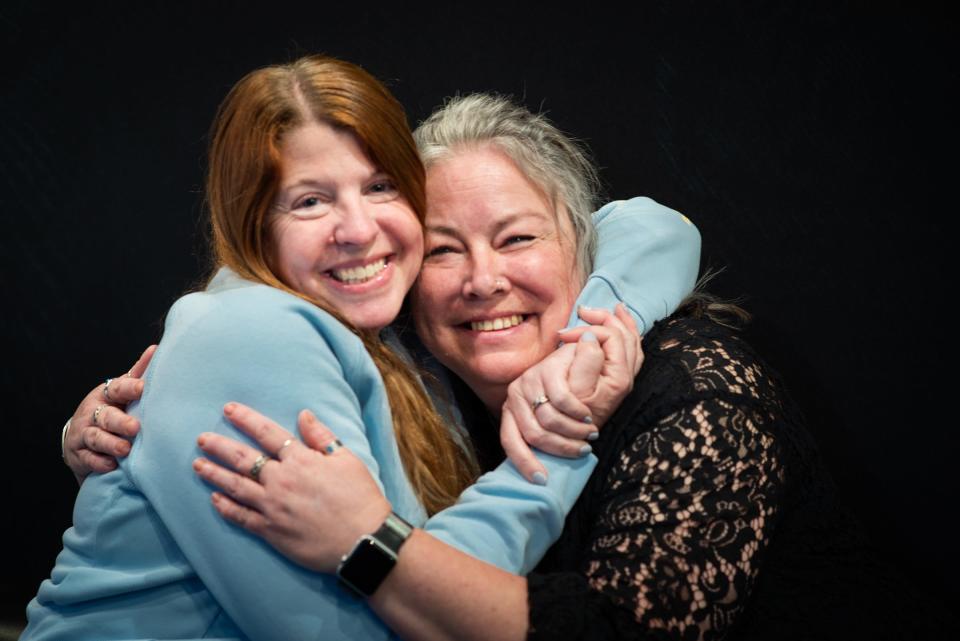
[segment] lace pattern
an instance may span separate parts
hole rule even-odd
[[[723,329],[703,321],[680,318],[663,325],[654,340],[646,339],[647,360],[631,395],[605,429],[601,441],[610,446],[600,454],[600,467],[568,522],[568,530],[543,568],[561,571],[530,576],[531,638],[632,638],[643,633],[672,638],[711,639],[723,637],[746,600],[777,518],[786,472],[781,457],[777,426],[782,414],[777,388],[743,343]],[[559,580],[568,592],[592,603],[574,603],[555,589]],[[577,578],[584,582],[587,591],[570,589]],[[589,613],[605,613],[600,625]]]

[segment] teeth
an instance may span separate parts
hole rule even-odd
[[[386,260],[382,258],[365,266],[361,266],[343,269],[337,269],[331,270],[331,273],[336,280],[349,284],[358,284],[370,279],[380,273],[386,267]]]
[[[522,322],[523,318],[520,314],[498,318],[493,320],[487,320],[470,323],[471,329],[475,331],[493,331],[505,329],[518,325]]]

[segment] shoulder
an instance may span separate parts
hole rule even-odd
[[[646,378],[654,383],[665,377],[671,379],[672,384],[693,393],[724,393],[759,398],[763,397],[762,388],[774,382],[774,374],[738,331],[704,317],[697,317],[683,313],[677,313],[658,323],[644,340]]]
[[[167,316],[161,347],[188,346],[201,352],[255,354],[258,359],[273,357],[282,358],[299,354],[305,357],[317,350],[327,353],[332,352],[338,360],[352,362],[365,353],[362,342],[356,334],[324,310],[296,296],[269,286],[237,279],[227,287],[219,286],[216,280],[208,290],[189,294],[179,299],[171,308]]]

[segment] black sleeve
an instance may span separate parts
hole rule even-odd
[[[647,424],[627,426],[630,435],[598,471],[597,488],[576,570],[529,576],[530,639],[620,639],[643,638],[709,639],[722,637],[745,602],[757,573],[759,558],[768,544],[785,480],[776,433],[778,420],[775,387],[768,384],[762,366],[739,344],[689,335],[685,338],[664,340],[652,348],[660,359],[659,374],[641,383],[655,390],[648,398],[670,396],[671,402],[657,404],[670,410],[656,416],[640,410],[630,420]]]

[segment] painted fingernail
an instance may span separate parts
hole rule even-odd
[[[595,334],[591,331],[587,331],[580,337],[580,341],[597,342],[598,340]]]
[[[199,472],[203,470],[204,464],[204,459],[199,459],[199,458],[194,460],[192,466],[195,471]]]
[[[590,441],[594,441],[598,439],[599,437],[599,431],[592,431],[594,432],[590,432],[587,436],[587,440]]]
[[[583,456],[590,454],[592,451],[592,447],[588,444],[584,445],[580,448],[580,455]]]
[[[203,447],[205,446],[206,442],[206,436],[205,434],[201,434],[197,439],[198,446],[202,448]]]
[[[538,471],[533,474],[531,479],[533,483],[541,486],[545,486],[547,481],[546,476],[543,472]]]
[[[228,402],[224,407],[224,413],[228,415],[232,414],[236,407],[236,404],[233,402]]]
[[[582,422],[586,424],[593,424],[593,420],[591,415],[587,415],[583,417]]]

